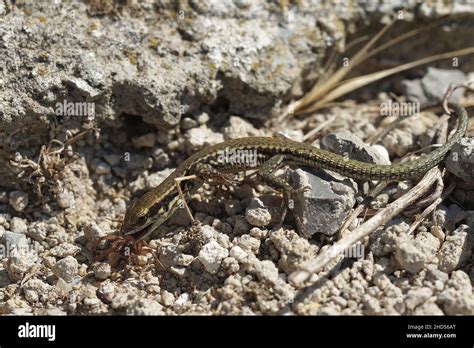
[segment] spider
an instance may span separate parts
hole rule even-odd
[[[96,258],[96,260],[101,261],[107,258],[112,265],[114,265],[118,262],[120,258],[126,258],[130,259],[133,254],[138,255],[146,255],[149,251],[153,255],[158,264],[164,269],[166,269],[161,262],[156,254],[157,250],[151,247],[143,240],[136,241],[133,235],[117,236],[119,235],[108,235],[100,238],[97,244],[100,244],[103,240],[107,240],[111,242],[110,246],[99,254]]]

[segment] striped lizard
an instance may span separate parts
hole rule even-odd
[[[455,132],[444,145],[415,161],[401,164],[381,165],[347,159],[342,156],[309,145],[284,138],[270,137],[251,137],[228,140],[202,149],[185,160],[157,187],[145,193],[129,206],[126,212],[119,236],[108,236],[103,239],[113,240],[110,251],[121,252],[127,247],[138,253],[143,245],[141,241],[153,232],[168,219],[179,206],[184,206],[193,221],[194,220],[186,203],[186,196],[197,189],[201,183],[211,181],[233,183],[230,174],[247,170],[257,170],[258,177],[264,182],[275,188],[281,189],[287,202],[296,190],[283,179],[274,175],[275,171],[284,165],[304,165],[319,169],[327,169],[355,179],[364,180],[400,180],[414,177],[427,171],[441,162],[454,143],[458,142],[465,133],[468,125],[468,113],[461,105],[449,104],[458,118],[458,125]],[[257,156],[252,166],[246,163],[225,160],[222,156],[224,151],[243,152],[253,151]],[[185,182],[185,192],[181,187],[181,182]],[[189,185],[193,180],[197,185]]]

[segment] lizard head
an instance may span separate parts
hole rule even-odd
[[[129,206],[125,214],[124,220],[120,230],[120,235],[132,235],[137,241],[144,238],[165,222],[178,207],[180,200],[178,193],[174,190],[170,190],[162,194],[151,191],[146,193]]]
[[[149,210],[147,207],[140,204],[139,200],[137,200],[128,207],[126,211],[122,225],[120,231],[120,235],[132,235],[145,228],[149,225]]]

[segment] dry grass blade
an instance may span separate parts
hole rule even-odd
[[[303,142],[305,142],[312,138],[320,131],[333,122],[336,118],[336,116],[334,115],[319,125],[303,136]]]
[[[445,18],[441,18],[429,24],[419,28],[410,31],[400,35],[390,40],[369,52],[364,56],[364,60],[365,60],[382,51],[392,46],[409,38],[413,36],[418,35],[423,32],[431,29],[436,26],[438,26],[441,22],[445,21]]]
[[[400,35],[370,51],[369,50],[391,26],[396,21],[392,21],[383,28],[360,50],[352,57],[349,65],[341,67],[326,80],[322,82],[318,82],[304,97],[290,104],[286,111],[280,116],[279,120],[283,119],[290,114],[296,113],[297,114],[311,112],[326,106],[330,102],[354,89],[359,88],[362,86],[403,70],[410,69],[409,65],[414,63],[413,67],[431,62],[438,59],[442,59],[452,57],[448,54],[453,54],[460,51],[449,52],[444,54],[448,55],[443,58],[441,54],[428,57],[415,62],[405,64],[395,68],[391,74],[384,74],[391,71],[389,69],[362,77],[362,79],[370,77],[375,78],[364,83],[357,81],[350,80],[346,83],[354,83],[354,86],[350,85],[344,88],[346,82],[341,83],[344,77],[356,67],[369,58],[378,53],[392,46],[413,36],[433,28],[446,20],[446,18],[441,18],[429,24]],[[403,66],[407,68],[399,70],[396,69]],[[330,69],[325,69],[325,71],[330,71]],[[357,87],[357,83],[362,83],[358,86]],[[332,90],[336,87],[337,91]]]
[[[397,73],[439,60],[471,54],[474,54],[474,47],[473,47],[442,53],[423,58],[412,62],[403,64],[396,67],[357,77],[343,82],[329,93],[323,98],[315,103],[310,107],[298,111],[304,113],[313,112],[326,106],[330,102],[346,94],[371,83]]]
[[[395,21],[389,23],[381,30],[351,59],[352,63],[348,66],[344,66],[339,69],[327,80],[323,83],[315,86],[301,99],[292,104],[293,109],[297,111],[307,106],[312,103],[334,87],[336,85],[356,66],[365,60],[365,56],[368,51],[373,45],[390,27]]]

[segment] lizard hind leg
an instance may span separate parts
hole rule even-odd
[[[217,185],[221,184],[230,185],[235,185],[240,182],[234,178],[233,174],[229,173],[224,173],[215,168],[209,164],[199,163],[194,168],[196,175],[204,181],[212,185]]]

